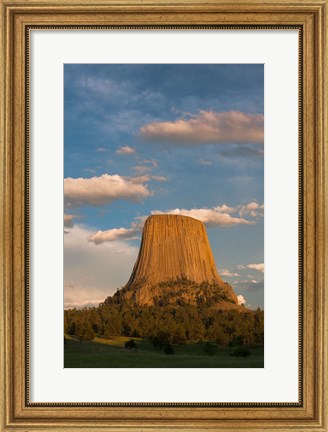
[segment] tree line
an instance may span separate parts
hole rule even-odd
[[[199,341],[208,340],[215,341],[218,345],[227,346],[238,345],[249,346],[264,345],[264,310],[249,311],[241,312],[237,310],[216,310],[212,308],[187,305],[175,307],[169,306],[140,306],[133,304],[112,304],[104,302],[97,307],[66,310],[64,314],[64,333],[77,337],[81,341],[91,340],[96,336],[108,339],[120,336],[145,338],[160,343],[165,340],[172,344],[182,344],[188,341]]]

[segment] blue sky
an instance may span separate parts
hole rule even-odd
[[[155,212],[183,214],[195,217],[205,223],[219,273],[252,308],[263,307],[264,273],[263,255],[264,199],[263,95],[264,87],[264,65],[101,65],[68,65],[64,65],[64,156],[65,234],[64,238],[65,270],[65,307],[79,307],[97,304],[127,282],[139,249],[142,226],[146,217]]]

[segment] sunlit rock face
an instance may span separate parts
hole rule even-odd
[[[218,274],[204,224],[200,221],[190,217],[177,215],[152,215],[145,222],[139,254],[130,278],[126,286],[115,294],[116,299],[122,301],[131,301],[140,305],[168,305],[203,304],[221,309],[239,309],[237,298],[231,286],[223,281]]]

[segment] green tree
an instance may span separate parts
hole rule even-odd
[[[78,326],[77,328],[76,335],[79,338],[80,342],[84,342],[93,340],[95,336],[95,334],[90,322],[84,321],[82,321]]]
[[[210,356],[214,356],[216,354],[217,350],[217,346],[214,344],[210,342],[207,342],[204,347],[204,352],[205,350],[206,354]]]
[[[174,348],[172,344],[168,343],[164,349],[164,353],[168,355],[172,355],[176,353],[175,352]]]
[[[133,349],[137,348],[137,346],[136,342],[132,339],[131,339],[125,343],[125,348],[128,349]]]

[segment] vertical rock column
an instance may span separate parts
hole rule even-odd
[[[132,273],[126,287],[137,286],[152,285],[168,281],[175,281],[183,278],[198,283],[205,282],[222,284],[224,283],[218,274],[204,224],[200,221],[187,216],[173,215],[152,215],[146,221],[144,226],[140,251]]]

